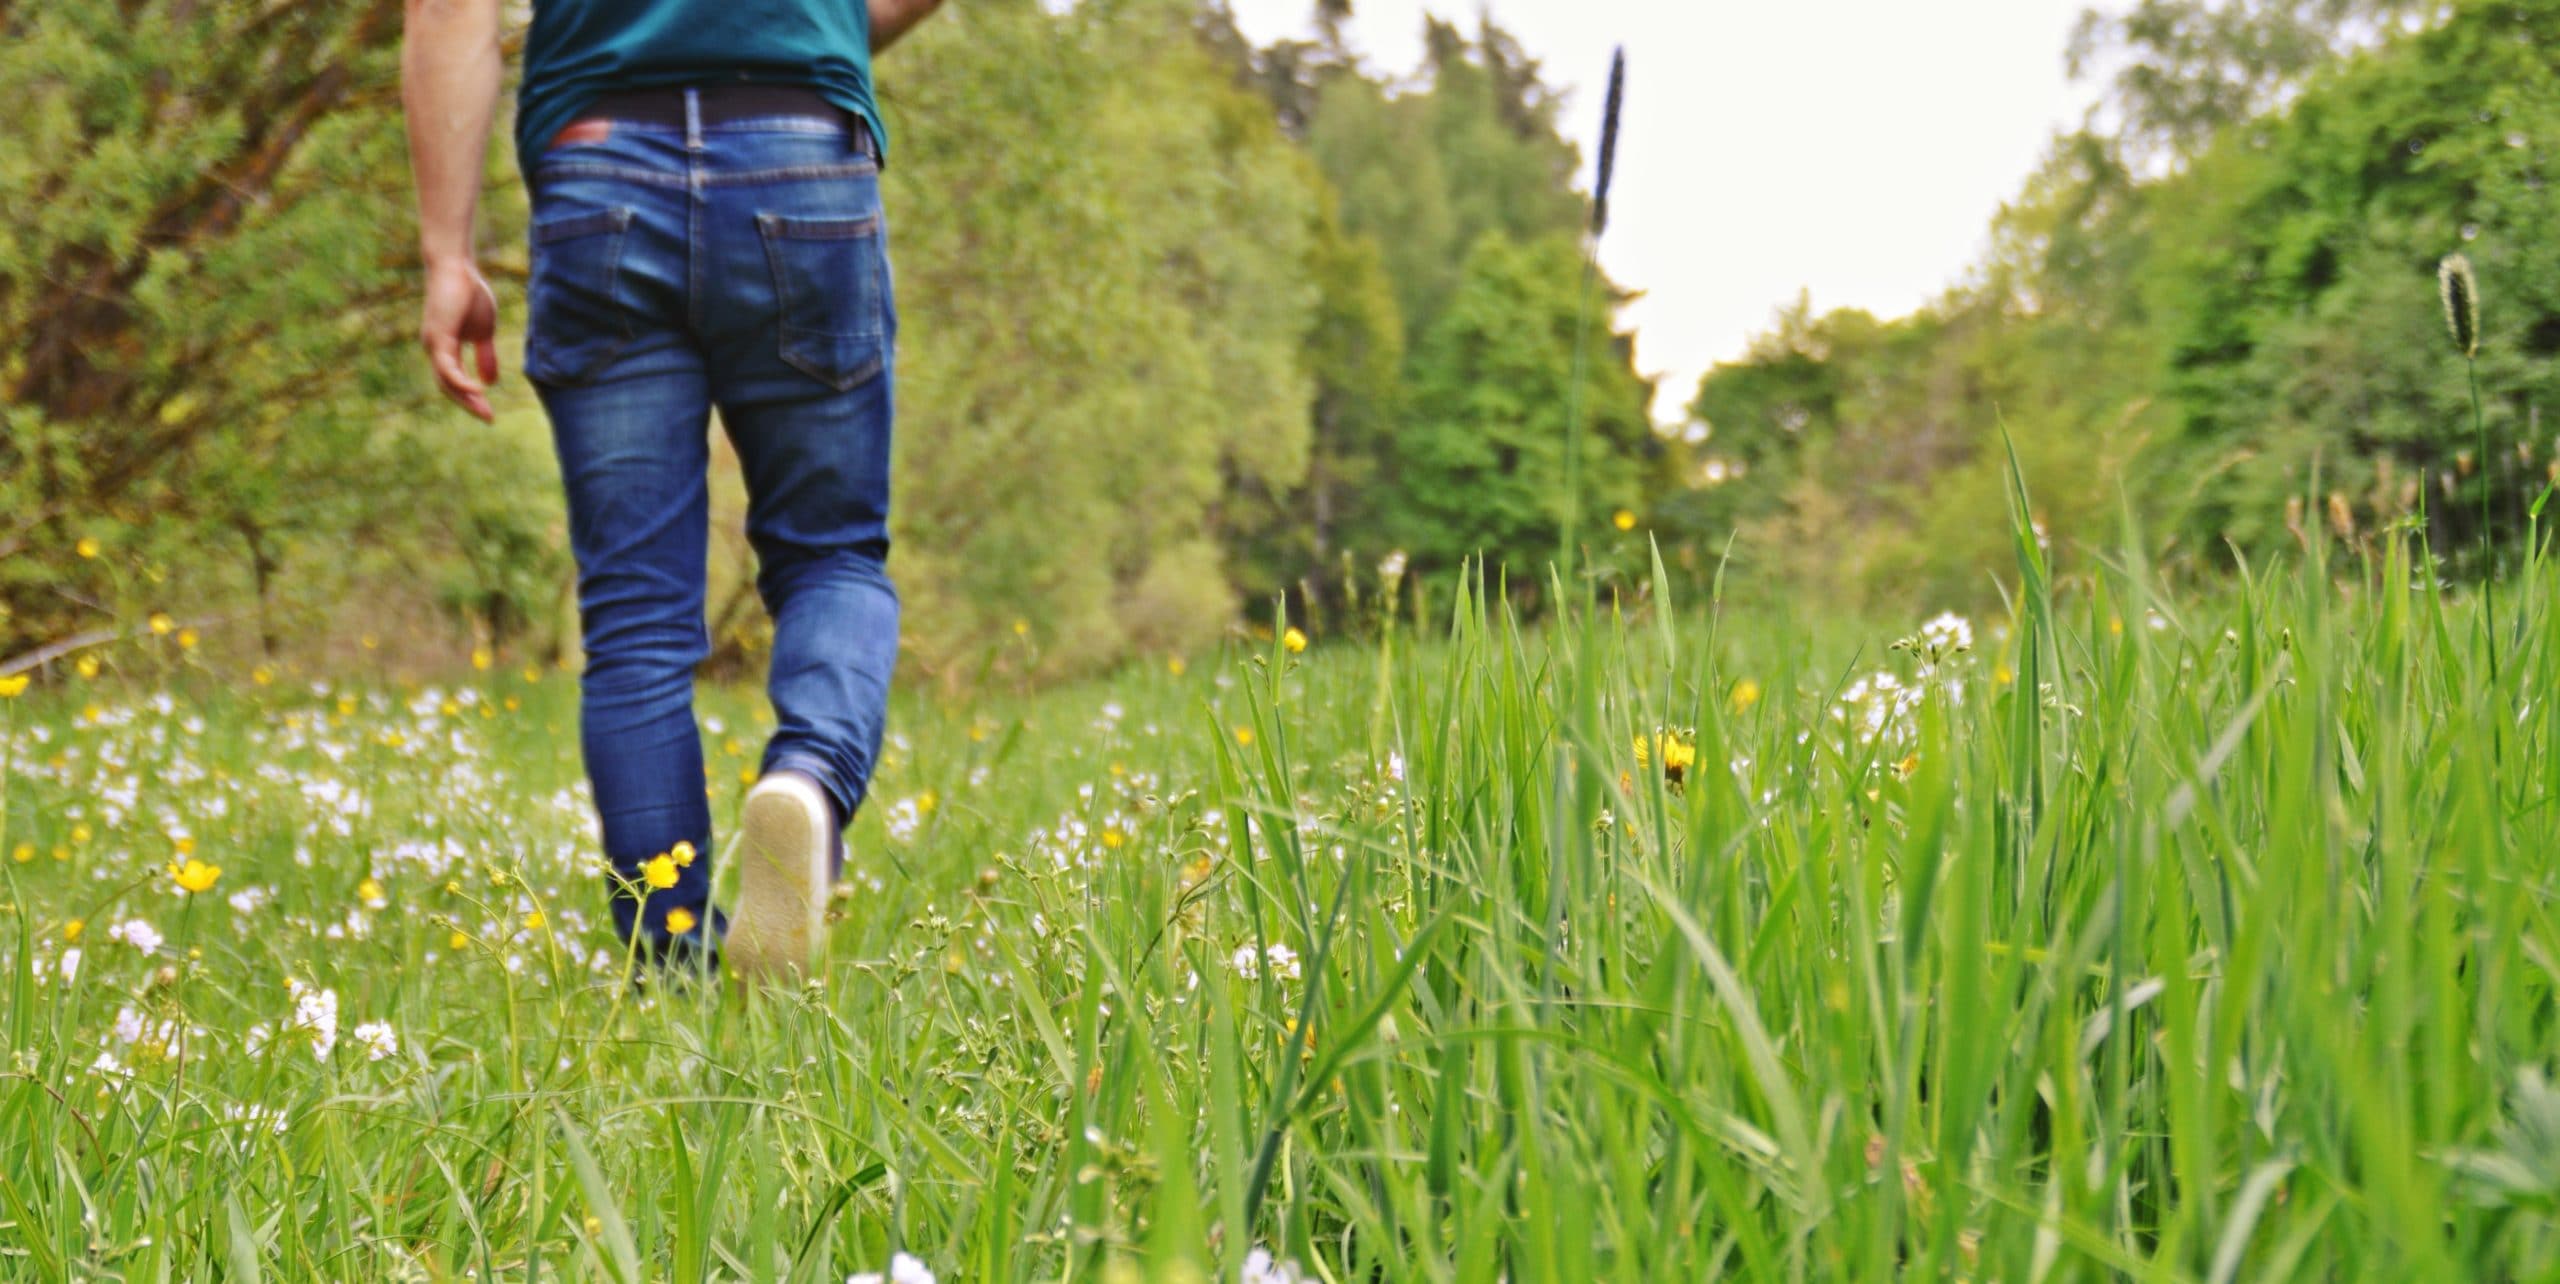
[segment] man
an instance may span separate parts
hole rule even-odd
[[[566,488],[587,661],[582,683],[582,744],[616,888],[615,924],[645,959],[707,968],[721,956],[747,975],[779,978],[813,966],[846,826],[864,796],[876,758],[896,648],[898,605],[885,565],[896,322],[876,178],[885,142],[871,81],[871,57],[940,5],[935,0],[534,0],[516,121],[516,149],[533,202],[525,368],[550,419]],[[426,274],[422,345],[444,394],[485,421],[497,369],[495,298],[475,265],[473,218],[502,77],[501,0],[409,0],[403,75]],[[732,921],[709,905],[713,844],[690,676],[706,652],[707,420],[715,406],[743,464],[760,592],[775,622],[769,689],[778,724],[741,814],[739,895]]]

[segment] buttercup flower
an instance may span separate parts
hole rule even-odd
[[[26,673],[0,677],[0,699],[14,698],[22,694],[30,685],[30,678]]]
[[[672,888],[678,880],[678,864],[668,855],[662,854],[647,861],[643,868],[643,879],[647,886],[656,889]]]
[[[665,917],[666,928],[671,934],[682,935],[691,931],[698,923],[697,916],[690,911],[681,907],[669,909]]]
[[[173,862],[168,868],[173,879],[179,887],[189,893],[201,893],[210,890],[221,877],[221,869],[190,856],[181,864]]]
[[[1307,648],[1308,642],[1307,636],[1298,628],[1290,627],[1283,633],[1281,641],[1285,650],[1292,654],[1301,653]]]

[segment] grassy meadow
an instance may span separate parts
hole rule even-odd
[[[0,933],[0,1277],[42,1279],[1188,1280],[2192,1280],[2545,1278],[2560,1268],[2560,1089],[2552,1088],[2560,659],[2560,576],[2538,561],[2501,587],[2494,628],[2391,547],[2248,575],[2201,600],[2157,594],[2138,564],[2056,583],[2024,542],[2006,614],[1880,630],[1658,599],[1526,632],[1475,602],[1296,652],[1279,640],[1014,699],[902,694],[822,976],[791,992],[627,987],[604,920],[575,751],[575,678],[497,662],[437,685],[218,670],[162,637],[8,701]],[[753,690],[710,690],[700,707],[724,821],[762,734]]]

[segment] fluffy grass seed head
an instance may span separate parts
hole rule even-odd
[[[2464,254],[2456,253],[2443,258],[2439,268],[2439,286],[2450,335],[2457,351],[2466,359],[2477,359],[2480,326],[2478,285],[2472,265]]]

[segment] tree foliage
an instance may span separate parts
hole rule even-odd
[[[2459,564],[2473,555],[2484,486],[2499,541],[2525,536],[2524,508],[2549,475],[2560,301],[2549,180],[2560,153],[2560,95],[2547,69],[2560,39],[2560,3],[2533,0],[2457,7],[2344,4],[2137,5],[2116,27],[2117,58],[2149,69],[2117,88],[2137,100],[2116,131],[2065,135],[1993,227],[1993,250],[1972,278],[1914,317],[1882,324],[1858,314],[1789,317],[1747,357],[1711,371],[1695,400],[1715,457],[1745,470],[1706,503],[1687,503],[1690,539],[1713,539],[1730,522],[1795,578],[1855,597],[1981,597],[2004,553],[1976,532],[1999,525],[2007,438],[2020,452],[2052,539],[2114,541],[2129,511],[2164,553],[2199,569],[2321,536],[2359,540],[2426,515],[2436,550]],[[2465,377],[2434,302],[2436,261],[2461,249],[2480,265],[2488,317],[2480,364],[2493,457],[2475,459]],[[2279,60],[2271,23],[2307,44]],[[2175,167],[2147,165],[2150,147],[2175,149]]]

